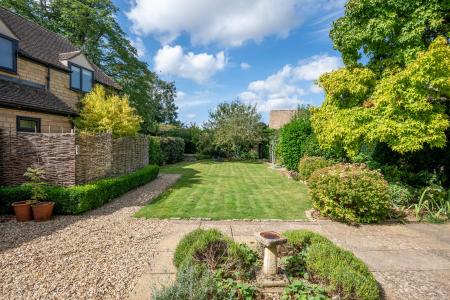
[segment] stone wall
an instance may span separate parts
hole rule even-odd
[[[23,175],[28,167],[35,166],[43,167],[47,181],[59,185],[67,186],[75,184],[75,135],[71,134],[45,134],[23,133],[16,134],[4,134],[0,135],[1,152],[0,153],[0,185],[15,185],[23,183],[27,180]]]
[[[7,134],[0,134],[0,185],[17,185],[26,181],[23,175],[29,166],[40,166],[45,170],[47,182],[65,186],[90,182],[97,179],[121,175],[140,169],[148,164],[148,138],[143,136],[114,139],[110,133],[91,135],[27,133]]]

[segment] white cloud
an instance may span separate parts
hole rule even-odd
[[[135,40],[131,39],[131,44],[135,49],[136,47],[138,57],[142,58],[145,55],[146,51],[145,45],[143,41],[140,37],[137,37]]]
[[[190,113],[186,115],[187,118],[192,119],[196,118],[197,116],[198,115],[194,113]]]
[[[294,74],[295,78],[299,80],[317,80],[321,74],[325,73],[338,68],[342,65],[341,60],[339,57],[324,55],[315,55],[310,58],[306,59],[299,62],[299,66],[295,69]]]
[[[193,44],[204,44],[217,43],[227,46],[239,46],[246,41],[251,40],[258,42],[269,36],[287,37],[292,30],[302,24],[315,13],[325,14],[342,7],[346,0],[285,0],[281,1],[265,0],[254,0],[250,1],[234,0],[215,1],[204,0],[135,0],[131,2],[131,8],[126,14],[131,22],[135,33],[143,35],[155,35],[164,45],[172,42],[183,33],[189,34]]]
[[[167,45],[158,50],[158,51],[154,58],[155,67],[155,71],[168,75],[174,75],[193,80],[199,83],[203,83],[207,81],[217,72],[224,69],[226,62],[225,53],[221,51],[214,55],[205,53],[194,54],[193,52],[184,53],[183,47],[177,45],[173,47]]]
[[[323,89],[316,84],[312,84],[309,89],[310,92],[313,93],[319,93],[323,92]]]
[[[243,62],[240,64],[240,68],[243,70],[247,70],[251,68],[251,65],[245,62]]]
[[[319,87],[315,86],[313,81],[318,79],[321,74],[339,68],[342,64],[340,58],[326,55],[316,55],[304,60],[299,61],[296,66],[286,65],[280,70],[274,74],[270,75],[266,79],[250,82],[246,91],[242,92],[239,97],[242,101],[248,104],[256,105],[259,111],[266,112],[275,109],[286,108],[284,109],[294,108],[300,104],[304,103],[303,97],[308,92],[299,87],[299,82],[310,82],[309,92],[317,93],[321,91]]]
[[[188,108],[200,106],[204,105],[209,104],[212,102],[212,96],[210,91],[206,90],[202,91],[197,91],[192,94],[187,94],[183,92],[177,92],[177,96],[175,100],[177,107],[181,110]]]

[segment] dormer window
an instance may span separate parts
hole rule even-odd
[[[90,92],[92,88],[93,82],[93,73],[92,71],[77,65],[70,63],[70,68],[71,72],[70,79],[70,85],[71,89],[78,91],[85,92]]]
[[[5,71],[12,72],[16,72],[17,70],[17,41],[8,37],[4,36],[0,34],[0,69]]]

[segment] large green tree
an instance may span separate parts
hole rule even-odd
[[[448,172],[450,156],[449,145],[450,81],[450,49],[449,45],[450,21],[450,2],[437,0],[386,1],[378,0],[349,0],[346,5],[345,15],[334,23],[330,34],[335,48],[341,52],[345,64],[345,68],[322,75],[318,82],[325,89],[326,97],[321,108],[315,111],[312,118],[314,130],[322,147],[330,148],[344,148],[352,158],[363,152],[383,150],[385,161],[393,158],[415,172],[424,169]]]
[[[256,106],[247,105],[237,101],[233,101],[229,103],[226,102],[219,104],[215,110],[210,112],[209,119],[205,126],[207,130],[212,132],[213,138],[213,144],[219,149],[225,152],[228,156],[241,157],[246,155],[250,150],[255,148],[262,139],[261,115],[256,110]]]
[[[115,16],[118,10],[111,0],[39,0],[0,0],[0,5],[10,9],[28,18],[53,31],[65,36],[75,45],[82,49],[92,61],[100,67],[123,87],[123,93],[129,95],[130,102],[135,108],[144,121],[142,126],[144,131],[153,131],[157,123],[170,123],[175,122],[177,117],[174,99],[176,93],[175,84],[161,81],[155,73],[150,71],[147,64],[138,59],[137,52],[119,25]]]

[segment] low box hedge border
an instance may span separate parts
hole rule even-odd
[[[78,214],[99,207],[117,197],[133,189],[149,182],[156,178],[159,172],[159,167],[154,165],[150,165],[131,173],[112,178],[103,179],[90,183],[68,187],[52,186],[46,186],[45,189],[47,196],[47,201],[55,201],[55,213],[60,214]],[[30,199],[31,193],[31,187],[26,184],[13,187],[0,187],[0,214],[12,214],[11,203]]]

